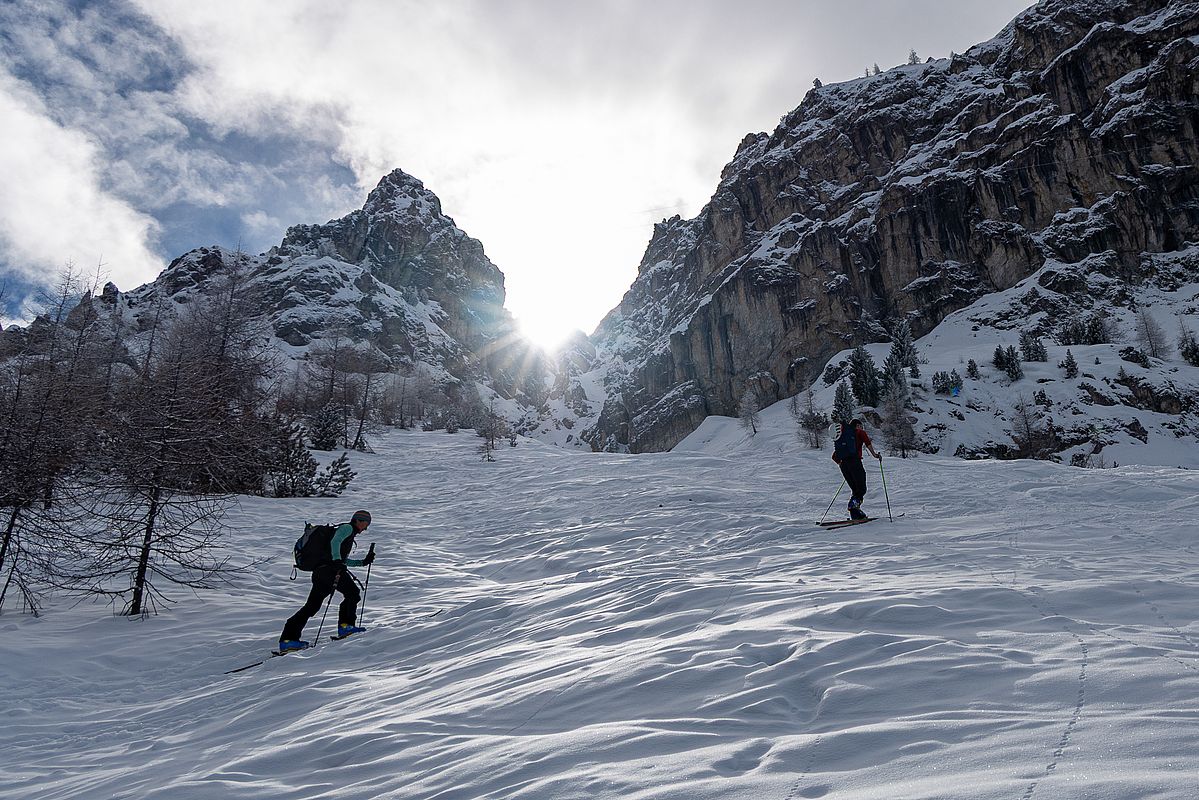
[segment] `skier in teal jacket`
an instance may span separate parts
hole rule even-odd
[[[358,604],[361,597],[356,580],[346,566],[367,566],[373,562],[375,553],[371,552],[363,559],[349,558],[357,534],[365,530],[371,523],[371,514],[363,509],[353,513],[350,521],[336,526],[329,543],[329,560],[312,569],[312,588],[306,602],[285,624],[279,643],[279,652],[304,649],[309,643],[300,639],[304,627],[310,618],[319,612],[324,601],[336,590],[344,597],[339,606],[338,636],[347,636],[366,630],[356,625]]]

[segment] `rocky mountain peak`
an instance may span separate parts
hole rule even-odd
[[[362,210],[372,217],[378,217],[397,214],[435,218],[443,217],[440,200],[436,195],[425,187],[422,181],[400,169],[396,169],[381,179],[374,189],[369,193]]]
[[[244,291],[255,293],[264,317],[285,352],[300,358],[310,345],[332,339],[374,349],[393,366],[424,364],[447,380],[476,381],[489,384],[506,397],[520,390],[509,362],[539,365],[514,335],[514,325],[505,307],[504,277],[477,242],[443,213],[439,198],[418,179],[398,169],[385,176],[369,194],[362,208],[323,224],[303,224],[289,228],[281,243],[261,255],[250,255],[219,246],[197,248],[174,259],[155,281],[126,293],[107,285],[102,298],[109,306],[123,301],[136,328],[161,300],[183,305],[210,290],[217,278],[238,266],[244,273]]]

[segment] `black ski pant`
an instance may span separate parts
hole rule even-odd
[[[852,497],[860,505],[867,491],[866,474],[862,459],[857,457],[842,458],[839,465],[842,473],[852,493]]]
[[[332,564],[316,567],[312,573],[312,588],[305,604],[293,616],[288,619],[281,635],[281,641],[300,640],[305,624],[315,615],[320,613],[326,598],[330,597],[334,591],[341,592],[343,599],[339,606],[338,620],[340,624],[354,624],[356,620],[356,610],[361,597],[356,581],[348,571]]]

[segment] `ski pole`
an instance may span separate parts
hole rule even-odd
[[[817,524],[823,523],[825,518],[831,509],[845,483],[844,477],[828,507]]]
[[[372,563],[367,564],[367,573],[365,585],[363,586],[362,601],[361,609],[359,613],[359,623],[362,623],[365,613],[365,607],[366,594],[369,587],[369,583],[371,568],[373,564],[373,557],[372,559]],[[373,555],[374,551],[375,543],[371,542],[368,552],[368,557]]]
[[[882,480],[885,495],[887,503],[889,520],[892,522],[894,521],[891,511],[889,500],[889,496],[885,479],[885,472],[882,465],[882,459],[879,458],[880,473]]]

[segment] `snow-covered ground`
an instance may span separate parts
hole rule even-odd
[[[230,542],[242,558],[271,557],[231,587],[190,597],[144,622],[110,616],[104,606],[53,604],[39,620],[9,612],[0,618],[0,670],[7,698],[0,736],[0,796],[25,800],[313,798],[737,799],[895,798],[1179,798],[1199,797],[1198,473],[1164,466],[1085,470],[1044,462],[966,461],[937,456],[885,461],[893,524],[874,467],[866,506],[880,521],[830,532],[815,526],[840,481],[828,455],[800,447],[781,404],[766,411],[765,430],[751,439],[730,420],[711,418],[672,454],[589,454],[528,440],[483,464],[473,434],[403,432],[377,438],[378,455],[353,455],[358,480],[341,500],[245,500],[230,520]],[[225,671],[262,658],[306,592],[305,582],[288,583],[289,551],[305,520],[342,520],[359,506],[376,514],[362,544],[378,542],[364,617],[369,633],[227,676]]]

